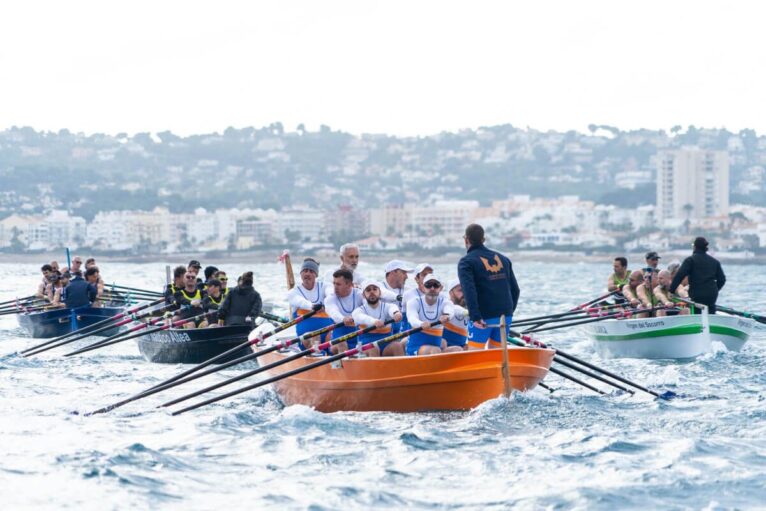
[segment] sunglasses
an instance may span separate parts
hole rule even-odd
[[[228,281],[228,278],[224,277],[223,278],[219,278],[220,281]]]
[[[185,279],[188,280],[194,280],[197,278],[193,276],[186,276]]]
[[[441,287],[441,284],[437,282],[430,282],[424,285],[424,287],[428,289],[436,289]]]

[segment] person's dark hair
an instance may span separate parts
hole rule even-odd
[[[94,275],[97,273],[99,273],[99,271],[98,267],[94,266],[86,270],[85,275],[86,278],[90,276]]]
[[[708,246],[709,244],[705,237],[696,237],[693,243],[694,248],[695,249],[693,250],[706,252],[708,250]]]
[[[213,286],[222,287],[222,283],[221,281],[214,278],[207,281],[207,285],[208,287]]]
[[[91,257],[87,259],[86,258],[85,265],[88,265],[95,262],[95,258]]]
[[[465,233],[465,237],[471,246],[474,246],[483,244],[485,236],[484,230],[482,226],[478,224],[471,224],[466,227]]]
[[[206,281],[210,279],[218,270],[219,269],[213,266],[207,266],[209,267],[205,267],[204,272],[205,279]]]
[[[178,266],[174,269],[173,276],[174,274],[174,279],[178,279],[186,275],[187,269],[185,266]]]
[[[242,274],[241,279],[241,285],[248,286],[252,286],[253,284],[253,272],[249,271]]]
[[[623,268],[627,268],[628,264],[627,258],[623,257],[617,257],[613,260],[615,261],[620,263],[620,264]]]
[[[45,264],[41,266],[41,271],[44,272],[46,271],[51,272],[53,271],[53,267],[49,264]]]
[[[348,282],[353,282],[353,274],[350,270],[342,268],[337,270],[333,273],[333,278],[337,278],[340,277],[347,281]]]

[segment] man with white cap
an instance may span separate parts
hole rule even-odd
[[[417,298],[423,296],[426,291],[423,285],[423,279],[428,275],[434,273],[433,267],[428,263],[419,263],[414,270],[414,280],[417,287],[408,289],[404,292],[402,300],[403,305],[404,319],[402,326],[402,329],[409,329],[409,324],[407,321],[407,303],[413,298]]]
[[[304,315],[313,309],[317,308],[321,309],[311,317],[300,322],[296,326],[296,331],[298,335],[317,330],[333,323],[333,321],[323,309],[326,292],[325,283],[318,281],[319,264],[314,258],[305,258],[302,264],[300,272],[301,282],[288,292],[287,297],[291,312],[292,318]],[[311,338],[302,342],[305,349],[311,345]]]
[[[441,353],[443,325],[447,323],[454,313],[454,305],[442,294],[443,286],[440,278],[432,274],[428,274],[422,280],[422,284],[425,290],[424,294],[412,298],[406,303],[409,324],[413,328],[417,328],[434,321],[439,320],[441,325],[430,327],[426,327],[422,330],[409,336],[406,351],[407,355],[424,355]]]
[[[336,270],[341,269],[349,270],[353,275],[353,283],[355,287],[360,287],[363,281],[365,280],[363,275],[357,271],[360,256],[360,252],[358,246],[352,243],[348,243],[341,246],[339,250],[339,255],[341,263],[339,267],[331,270],[325,274],[324,281],[329,284],[333,283],[334,279],[333,275]],[[328,294],[332,292],[332,290],[328,288]]]
[[[454,314],[444,326],[443,337],[446,342],[446,352],[457,351],[461,351],[465,349],[467,340],[469,315],[467,309],[464,307],[465,303],[464,298],[459,280],[455,279],[450,281],[447,287],[447,291],[454,308]]]
[[[381,298],[381,284],[376,281],[368,279],[363,282],[362,287],[364,300],[361,306],[353,311],[352,316],[359,329],[374,325],[378,328],[360,336],[360,343],[365,344],[377,341],[393,334],[391,323],[386,325],[386,321],[401,321],[402,315],[398,307],[391,303],[382,303]],[[368,356],[401,356],[405,353],[402,345],[394,340],[367,351]]]
[[[332,332],[332,338],[335,339],[353,332],[356,328],[352,314],[354,310],[362,305],[364,299],[360,290],[354,287],[352,271],[345,269],[338,269],[333,274],[333,282],[334,292],[325,298],[325,310],[333,322],[344,322],[343,326],[336,327]],[[357,339],[353,338],[347,342],[342,342],[333,346],[332,351],[336,353],[356,347]]]
[[[385,278],[381,285],[381,301],[394,304],[402,311],[404,307],[403,296],[405,292],[405,284],[409,274],[414,270],[408,264],[400,260],[391,260],[384,266]],[[393,324],[393,332],[397,333],[402,330],[403,323],[401,320]]]

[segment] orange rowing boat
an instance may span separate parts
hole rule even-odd
[[[322,412],[349,411],[377,411],[410,412],[432,410],[468,410],[503,394],[502,349],[458,352],[426,356],[361,358],[344,359],[335,363],[321,366],[274,383],[277,392],[287,405],[298,404],[310,406]],[[534,388],[547,374],[554,355],[554,350],[535,348],[508,348],[511,387],[515,390],[524,391]],[[280,372],[301,367],[317,361],[316,357],[304,357],[280,366]],[[293,353],[272,352],[260,358],[263,365],[281,360]]]

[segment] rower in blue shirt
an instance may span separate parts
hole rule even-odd
[[[97,299],[97,289],[94,285],[87,282],[83,277],[81,271],[75,271],[71,279],[64,289],[63,294],[63,299],[67,308],[76,308],[88,306]]]
[[[464,239],[467,252],[458,263],[458,276],[469,314],[468,335],[467,345],[469,349],[497,348],[501,347],[500,331],[498,326],[501,315],[505,315],[508,329],[510,330],[512,315],[518,302],[520,292],[509,258],[484,246],[485,237],[483,227],[477,224],[471,224],[466,229]]]

